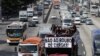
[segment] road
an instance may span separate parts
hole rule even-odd
[[[59,14],[59,10],[57,9],[53,9],[53,7],[51,12],[47,23],[54,24],[61,25],[60,15]],[[79,39],[78,44],[79,44],[78,47],[78,55],[86,56],[86,53],[84,45],[81,39]],[[49,18],[52,16],[57,16],[59,18],[57,19],[53,19]],[[76,28],[80,31],[78,32],[84,32],[79,30],[83,30],[80,28],[82,26],[79,26],[79,28]],[[82,34],[80,34],[80,38],[81,38],[85,35]]]
[[[78,55],[85,56],[92,56],[92,36],[91,31],[95,29],[100,29],[100,24],[99,26],[100,22],[100,17],[91,16],[90,14],[90,16],[91,18],[94,24],[95,25],[85,25],[87,24],[78,25],[78,27],[77,28],[80,34],[80,37],[78,43],[79,44],[78,47]],[[0,56],[17,56],[17,54],[14,50],[14,47],[16,46],[9,46],[6,42],[7,37],[6,34],[6,26],[8,25],[0,25]],[[52,7],[52,9],[49,16],[47,23],[50,24],[54,24],[61,25],[60,17],[59,16],[60,16],[59,13],[59,9],[53,9]],[[38,30],[39,32],[39,26],[38,28],[39,25],[43,25],[42,24],[38,24],[38,26],[37,27],[30,27],[26,30],[27,34],[27,37],[36,36],[37,36]],[[40,23],[43,23],[42,18],[43,20],[43,16],[39,17],[39,19]],[[59,17],[57,18],[59,19],[51,19],[51,15],[52,17],[54,15]],[[45,13],[47,13],[48,9],[47,10],[46,8]],[[10,23],[12,22],[11,20]]]

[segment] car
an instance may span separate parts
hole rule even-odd
[[[51,19],[57,19],[57,16],[51,16]]]
[[[83,18],[88,18],[88,12],[84,11],[82,15]]]
[[[33,16],[38,16],[38,12],[36,11],[34,11],[33,14]]]
[[[87,19],[86,21],[86,25],[93,25],[93,23],[91,19]]]
[[[81,23],[85,23],[87,19],[88,18],[85,18],[81,17]]]
[[[62,28],[71,28],[73,25],[73,20],[71,19],[64,19],[62,22]]]
[[[29,22],[29,26],[36,26],[36,24],[39,24],[39,17],[37,16],[33,16],[33,17],[29,19],[28,24]]]
[[[76,16],[76,12],[71,12],[71,16],[74,17]]]

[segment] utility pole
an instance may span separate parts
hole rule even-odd
[[[44,21],[44,16],[45,14],[44,9],[45,11],[44,6],[44,0],[42,1],[43,7],[43,23]]]
[[[0,0],[0,18],[2,21],[2,6],[1,8],[2,4],[2,0]]]

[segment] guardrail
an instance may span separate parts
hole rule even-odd
[[[45,23],[47,23],[48,18],[50,14],[52,8],[52,4],[51,4],[48,12],[47,13],[47,14],[43,21]]]

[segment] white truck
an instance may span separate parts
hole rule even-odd
[[[32,8],[27,8],[27,15],[28,17],[32,17],[33,16],[33,12],[35,10]]]
[[[27,12],[28,11],[22,10],[20,11],[19,12],[19,20],[24,22],[28,21]]]

